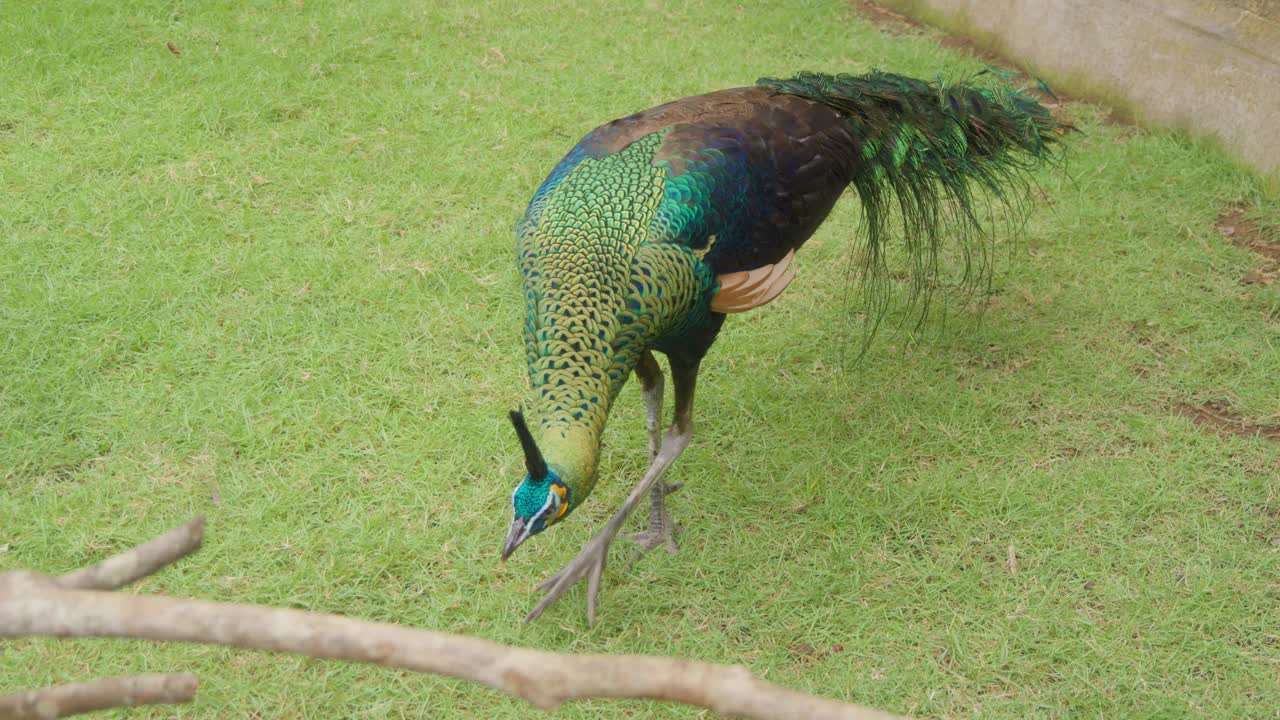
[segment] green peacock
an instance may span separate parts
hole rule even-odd
[[[679,100],[605,124],[588,134],[557,164],[535,193],[517,229],[519,266],[527,307],[523,335],[531,391],[523,410],[510,413],[525,457],[526,475],[512,494],[514,518],[501,553],[504,560],[529,538],[564,520],[586,501],[597,482],[601,440],[612,404],[630,375],[638,377],[647,417],[650,467],[614,516],[565,568],[541,586],[545,595],[527,619],[536,619],[572,585],[587,577],[587,616],[593,624],[608,550],[630,512],[649,496],[649,527],[633,537],[642,550],[677,547],[664,499],[680,485],[663,483],[662,476],[690,442],[697,371],[728,315],[761,306],[781,294],[795,274],[794,254],[823,222],[846,187],[855,190],[865,212],[866,248],[861,254],[864,287],[880,288],[887,273],[883,252],[891,224],[901,223],[915,291],[926,294],[935,286],[943,240],[972,244],[987,236],[978,216],[988,199],[1014,204],[1025,195],[1030,170],[1056,156],[1054,143],[1067,128],[1030,96],[980,77],[949,84],[876,71],[860,76],[806,73]],[[666,354],[673,384],[674,418],[665,435],[661,429],[665,379],[653,352]]]

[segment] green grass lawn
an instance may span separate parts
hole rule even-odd
[[[1277,200],[1209,143],[1103,123],[1105,108],[1069,106],[1078,126],[1066,172],[1047,172],[1019,241],[1005,244],[986,312],[954,308],[946,323],[883,333],[858,364],[840,320],[848,253],[861,215],[848,198],[799,257],[799,278],[777,303],[730,321],[704,368],[694,442],[670,476],[688,485],[671,503],[684,528],[678,557],[656,552],[629,570],[620,553],[607,572],[600,624],[587,630],[580,587],[533,626],[521,624],[539,582],[571,558],[639,478],[646,460],[642,405],[634,382],[624,390],[606,438],[601,487],[571,521],[497,562],[522,461],[505,413],[525,396],[513,225],[546,170],[592,126],[666,100],[806,69],[860,73],[874,67],[929,77],[981,68],[926,36],[884,37],[838,0],[769,3],[431,2],[78,2],[6,3],[0,23],[0,547],[0,567],[62,571],[93,561],[203,513],[211,522],[204,551],[140,585],[139,590],[336,612],[566,652],[656,653],[744,665],[782,685],[923,717],[1276,717],[1280,703],[1280,443],[1206,432],[1177,414],[1178,404],[1223,400],[1253,422],[1280,423],[1280,286],[1240,283],[1262,260],[1222,238],[1214,223],[1223,206],[1243,201],[1276,217]],[[123,642],[18,640],[0,644],[0,691],[108,674],[192,669],[203,683],[195,706],[135,711],[129,717],[529,718],[527,705],[480,687],[395,671],[216,648]],[[707,717],[690,708],[603,700],[564,707],[563,717]]]

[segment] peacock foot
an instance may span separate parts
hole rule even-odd
[[[684,486],[682,482],[668,485],[664,484],[654,487],[648,529],[627,536],[639,547],[639,552],[634,555],[630,562],[632,566],[640,556],[657,547],[664,547],[669,553],[674,554],[679,550],[674,537],[679,529],[677,524],[666,510],[664,500],[666,495],[672,494]]]
[[[613,537],[605,531],[598,535],[586,544],[580,552],[566,567],[539,586],[539,591],[546,592],[545,596],[526,617],[526,623],[537,619],[569,589],[584,577],[588,577],[587,602],[587,618],[589,626],[594,624],[602,575],[606,565],[609,547]]]
[[[675,540],[675,535],[678,530],[678,525],[668,516],[659,528],[651,527],[645,530],[631,534],[627,538],[635,543],[639,550],[631,561],[632,565],[645,553],[659,547],[664,547],[670,554],[677,554],[678,546]]]

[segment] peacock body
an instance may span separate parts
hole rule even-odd
[[[1031,98],[997,85],[933,83],[877,71],[863,76],[801,74],[789,80],[762,79],[755,87],[725,90],[680,100],[610,122],[589,133],[555,167],[535,193],[517,230],[519,264],[527,307],[523,333],[530,389],[524,413],[512,413],[526,456],[528,474],[513,494],[514,521],[502,557],[529,537],[564,519],[587,498],[596,484],[600,442],[613,401],[631,374],[639,376],[649,418],[651,469],[604,531],[550,585],[550,593],[530,616],[535,617],[567,587],[590,572],[589,617],[594,617],[595,597],[610,541],[640,496],[652,492],[651,523],[641,546],[674,546],[662,499],[671,489],[657,480],[688,442],[692,429],[692,397],[697,371],[728,313],[745,311],[773,300],[794,277],[793,255],[825,219],[844,190],[852,186],[862,202],[867,222],[866,274],[870,288],[884,271],[881,252],[892,207],[899,209],[917,288],[927,288],[944,238],[972,239],[980,228],[974,206],[980,194],[1002,199],[1025,186],[1025,172],[1051,155],[1051,145],[1062,126]],[[651,352],[667,354],[675,388],[675,422],[665,437],[659,435],[663,378]]]

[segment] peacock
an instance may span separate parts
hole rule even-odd
[[[978,217],[989,199],[1009,205],[1026,196],[1030,171],[1057,156],[1059,136],[1069,129],[1036,100],[1000,81],[976,76],[948,84],[874,70],[864,75],[800,73],[790,79],[762,78],[755,85],[688,97],[610,122],[589,133],[554,167],[535,193],[517,229],[517,255],[527,309],[523,330],[530,393],[522,409],[509,413],[525,459],[526,474],[511,495],[514,517],[500,555],[504,561],[528,539],[563,521],[587,500],[597,482],[601,440],[612,404],[631,374],[637,376],[646,410],[649,468],[612,518],[566,567],[540,587],[546,594],[526,618],[536,619],[571,586],[587,577],[587,623],[594,624],[601,581],[611,544],[634,508],[649,496],[648,528],[631,536],[642,552],[660,547],[675,553],[675,527],[664,500],[681,485],[662,482],[663,475],[690,443],[698,369],[729,315],[762,306],[779,296],[796,275],[795,253],[823,222],[846,187],[853,189],[863,205],[866,244],[859,263],[865,288],[882,288],[888,271],[883,252],[892,226],[901,225],[914,292],[928,294],[936,284],[943,241],[980,242],[988,230]],[[674,420],[664,435],[661,428],[665,380],[654,353],[666,354],[673,386]],[[885,304],[872,302],[872,316]]]

